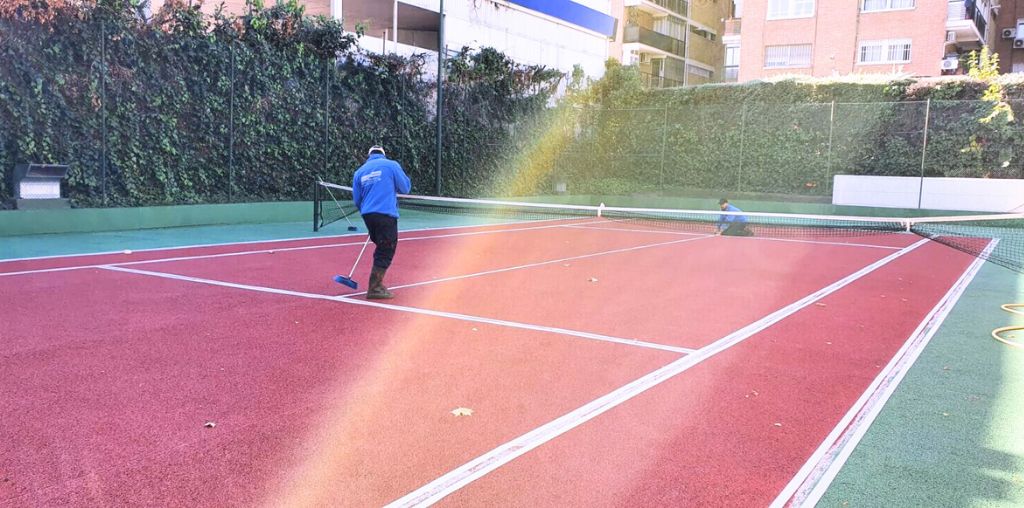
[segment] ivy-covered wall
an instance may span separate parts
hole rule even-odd
[[[65,163],[71,167],[65,193],[79,207],[298,200],[310,198],[314,177],[346,182],[371,144],[380,143],[410,172],[416,193],[434,193],[436,173],[435,83],[425,75],[425,58],[361,53],[337,20],[305,16],[295,0],[264,8],[256,0],[248,16],[205,15],[187,0],[173,0],[147,21],[131,0],[34,0],[30,2],[0,2],[0,158],[0,203],[12,196],[10,176],[16,162]],[[1024,178],[1024,80],[995,74],[988,54],[975,58],[970,77],[950,79],[838,80],[790,80],[658,90],[644,88],[638,69],[610,61],[604,78],[586,84],[580,71],[571,76],[566,96],[551,99],[563,76],[552,69],[516,64],[495,49],[464,50],[447,60],[442,147],[442,193],[459,196],[549,194],[557,182],[567,182],[570,193],[589,194],[747,192],[828,197],[833,174]]]
[[[364,159],[368,146],[379,142],[406,167],[419,193],[435,191],[435,83],[424,78],[424,58],[375,55],[357,51],[354,35],[346,34],[337,20],[305,16],[295,0],[265,8],[256,1],[249,16],[205,15],[190,1],[173,0],[147,21],[129,0],[43,0],[0,4],[0,126],[0,202],[12,197],[11,175],[16,162],[68,163],[70,172],[65,191],[75,206],[118,206],[310,199],[314,177],[345,182]],[[449,61],[443,132],[445,193],[465,195],[481,192],[489,183],[495,159],[501,157],[513,124],[544,109],[562,74],[544,68],[518,65],[491,48],[475,52],[463,51]]]

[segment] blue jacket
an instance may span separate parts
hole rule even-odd
[[[729,223],[734,221],[746,223],[748,218],[744,215],[724,215],[720,215],[719,225],[719,229],[725,229]],[[729,203],[723,211],[734,212],[742,212],[742,210]]]
[[[398,218],[399,214],[396,193],[408,194],[411,189],[411,181],[397,161],[391,160],[380,154],[372,154],[364,164],[354,173],[352,186],[354,203],[362,214],[375,213],[383,214]]]

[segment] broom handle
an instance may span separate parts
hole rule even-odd
[[[358,264],[369,243],[370,239],[369,234],[366,240],[356,260],[348,277],[350,280]]]

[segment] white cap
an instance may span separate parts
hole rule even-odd
[[[379,145],[374,145],[369,149],[368,154],[368,156],[373,154],[374,152],[378,152],[382,155],[386,155],[384,149]]]

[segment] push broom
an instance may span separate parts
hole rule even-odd
[[[333,279],[334,281],[354,289],[358,289],[358,283],[352,279],[355,270],[370,240],[369,234],[368,235],[352,268],[348,276],[335,275]]]

